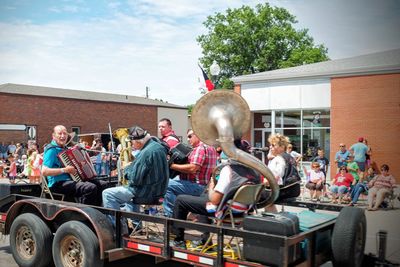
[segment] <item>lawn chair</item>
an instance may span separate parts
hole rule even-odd
[[[236,225],[237,226],[241,227],[244,218],[249,212],[256,205],[259,200],[262,191],[265,190],[265,186],[262,184],[257,184],[255,185],[251,184],[247,184],[240,187],[235,194],[231,201],[229,201],[225,210],[220,218],[215,217],[211,218],[216,222],[217,226],[224,224],[230,224],[234,229]],[[238,203],[249,206],[247,210],[239,215],[234,213],[234,209],[233,204]],[[234,238],[238,253],[238,258],[241,259],[241,253],[239,245],[239,241],[237,237],[232,237],[229,241],[227,245],[231,246],[230,244]],[[208,244],[210,244],[214,234],[211,232],[210,236],[204,245],[201,251],[204,252],[209,249]],[[258,212],[255,208],[255,212]]]

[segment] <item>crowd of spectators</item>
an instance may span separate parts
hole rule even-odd
[[[40,170],[43,159],[41,154],[38,149],[38,145],[35,143],[30,143],[29,145],[24,143],[16,143],[12,141],[9,143],[1,142],[0,147],[0,178],[8,178],[12,184],[14,183],[16,178],[28,178],[31,183],[40,183]]]

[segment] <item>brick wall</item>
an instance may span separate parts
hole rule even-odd
[[[141,126],[148,130],[153,135],[157,135],[157,107],[141,105],[107,102],[103,102],[61,98],[34,96],[17,95],[0,93],[0,103],[2,103],[2,109],[0,115],[0,123],[17,124],[23,124],[37,126],[37,140],[40,146],[50,141],[53,128],[56,125],[61,124],[67,127],[68,131],[71,131],[71,127],[80,127],[81,133],[102,132],[109,132],[108,127],[110,121],[113,130],[122,127],[130,127],[136,124]],[[11,142],[9,141],[22,142],[26,142],[26,136],[21,133],[4,131],[0,131],[0,141]]]
[[[366,137],[372,149],[372,159],[378,167],[384,163],[390,165],[390,173],[396,177],[398,184],[400,180],[400,74],[388,74],[386,75],[380,75],[340,78],[331,79],[331,158],[333,163],[335,154],[339,148],[338,146],[341,141],[348,147],[357,142],[358,137]],[[331,173],[331,177],[336,170],[335,166]]]

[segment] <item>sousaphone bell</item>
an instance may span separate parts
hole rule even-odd
[[[228,157],[260,172],[268,181],[271,193],[268,199],[262,202],[263,206],[267,206],[273,204],[278,197],[279,193],[279,187],[272,173],[265,164],[255,157],[237,148],[234,144],[234,139],[240,139],[244,133],[248,131],[250,127],[250,110],[246,101],[238,94],[230,90],[222,90],[218,89],[208,93],[198,100],[192,111],[192,128],[198,138],[203,142],[212,146],[220,146],[224,152]]]

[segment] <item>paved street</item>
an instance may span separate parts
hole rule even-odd
[[[396,199],[395,209],[387,210],[380,210],[372,212],[370,211],[366,211],[367,225],[367,241],[365,251],[367,253],[377,254],[377,233],[381,230],[386,230],[388,233],[386,259],[395,263],[400,263],[400,227],[397,226],[400,218],[400,210],[399,206],[400,204]],[[150,256],[139,255],[135,257],[106,264],[107,267],[117,267],[134,266],[131,264],[140,264],[140,266],[156,266],[154,263],[154,258]],[[0,241],[0,266],[17,267],[17,266],[11,254],[8,237],[6,238],[3,237]],[[157,264],[157,266],[189,266],[184,264],[167,262],[161,264]],[[291,211],[295,211],[299,208],[288,207],[286,210]],[[325,264],[324,266],[330,266],[330,264]]]

